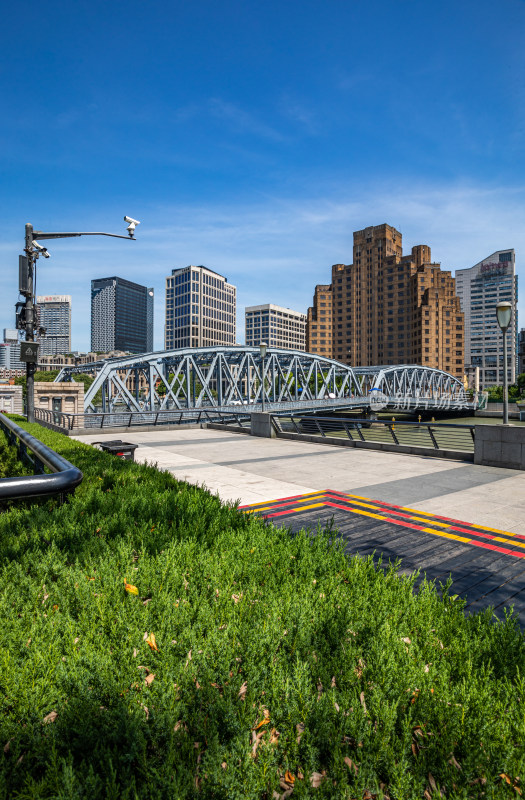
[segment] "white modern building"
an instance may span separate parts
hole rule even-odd
[[[39,344],[39,357],[71,352],[71,295],[47,295],[45,296],[37,296],[37,326],[45,331],[37,340]]]
[[[495,252],[471,268],[457,270],[455,274],[456,290],[464,314],[465,336],[465,365],[466,371],[479,366],[480,388],[503,384],[503,337],[497,322],[496,306],[499,301],[509,301],[512,305],[512,322],[507,332],[508,372],[508,383],[514,383],[516,379],[517,353],[517,331],[518,327],[517,312],[517,277],[515,273],[515,250],[509,249]]]
[[[257,346],[262,342],[266,342],[269,347],[300,350],[306,350],[306,314],[272,304],[265,304],[245,308],[246,344],[250,346]]]
[[[226,278],[206,267],[190,265],[184,268],[174,269],[166,279],[165,346],[167,350],[189,347],[202,347],[218,345],[234,345],[236,341],[236,287],[229,283]]]

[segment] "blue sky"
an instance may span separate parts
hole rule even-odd
[[[525,249],[525,0],[434,0],[301,0],[158,2],[51,2],[3,5],[0,73],[0,328],[13,326],[18,264],[26,221],[43,230],[102,230],[125,233],[124,213],[141,220],[136,242],[90,238],[50,242],[51,259],[38,261],[38,293],[70,293],[73,297],[73,348],[89,349],[90,279],[115,274],[156,288],[155,346],[163,347],[164,280],[173,267],[202,263],[222,273],[238,287],[238,340],[244,343],[244,306],[267,301],[306,311],[316,283],[329,282],[331,263],[352,261],[352,231],[386,221],[402,231],[405,251],[418,242],[431,245],[433,257],[449,270],[470,266],[495,250],[515,247],[520,277]]]

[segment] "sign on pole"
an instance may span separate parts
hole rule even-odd
[[[38,343],[32,342],[20,342],[20,361],[28,363],[37,363],[38,357]]]

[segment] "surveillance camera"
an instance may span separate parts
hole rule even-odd
[[[32,244],[38,252],[46,258],[47,258],[51,257],[46,247],[40,245],[37,241],[33,240]]]
[[[130,223],[127,228],[128,233],[131,238],[133,238],[133,236],[135,229],[136,225],[140,224],[140,222],[128,216],[124,216],[124,221]]]

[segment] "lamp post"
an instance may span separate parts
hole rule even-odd
[[[500,301],[496,307],[498,324],[503,334],[503,360],[504,364],[503,377],[503,424],[508,424],[508,380],[507,357],[507,343],[506,334],[511,322],[512,312],[512,304],[507,301]]]
[[[39,244],[38,240],[58,239],[85,236],[105,236],[135,240],[134,234],[135,228],[139,221],[126,216],[124,221],[129,223],[127,236],[102,232],[75,232],[61,233],[35,231],[31,223],[25,224],[25,256],[19,256],[19,293],[25,298],[24,302],[16,303],[17,313],[17,328],[25,331],[25,341],[33,343],[37,319],[35,303],[34,288],[36,269],[36,261],[41,256],[50,257],[46,247]],[[34,361],[27,360],[26,367],[27,395],[27,422],[34,422],[34,373],[36,369],[36,356]]]
[[[265,374],[265,359],[267,351],[267,345],[265,342],[261,342],[259,346],[261,359],[261,374],[262,410],[263,414],[265,410],[265,391],[264,386]]]

